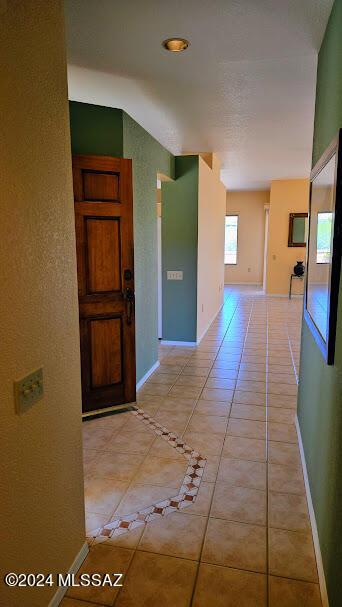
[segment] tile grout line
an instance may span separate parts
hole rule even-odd
[[[195,411],[196,404],[200,399],[203,391],[206,385],[210,375],[210,373],[213,368],[218,356],[219,355],[226,336],[233,319],[235,313],[238,306],[237,305],[230,319],[226,330],[220,342],[220,345],[216,354],[215,358],[211,361],[210,369],[206,377],[205,384],[201,389],[198,397],[194,400],[195,404],[189,417],[187,424],[187,427]],[[268,420],[268,354],[269,356],[268,343],[269,323],[267,319],[267,337],[266,360],[266,387],[267,385],[266,394],[266,400],[267,398],[266,407],[266,427],[267,427]],[[233,404],[233,400],[236,389],[236,385],[237,379],[235,381],[235,386],[232,392],[233,392],[232,400],[230,406],[229,415],[227,416],[228,422],[231,415],[231,409]],[[242,362],[241,364],[244,349],[243,349],[240,356],[240,360],[238,364],[237,372],[238,378],[240,371]],[[192,354],[187,363],[183,366],[181,371],[178,373],[177,378],[179,378],[182,373],[182,371],[189,363],[189,360],[191,360]],[[245,335],[244,343],[245,345],[248,338],[248,330],[247,328]],[[174,556],[174,558],[178,558],[193,561],[196,559],[190,559],[186,557],[180,557]],[[134,555],[138,548],[139,547],[134,548],[132,557],[130,563],[132,562]],[[266,447],[268,450],[268,434],[266,434]],[[228,423],[224,436],[227,437],[228,429]],[[216,476],[216,481],[213,482],[215,488],[217,479],[218,473],[217,471]],[[277,576],[279,577],[289,579],[298,579],[296,578],[286,578],[286,576]],[[169,395],[160,395],[162,400]],[[223,446],[222,445],[220,458],[221,460]],[[151,450],[153,445],[150,446],[148,453]],[[175,394],[176,399],[181,397]],[[213,495],[212,495],[210,502],[212,504]],[[253,305],[250,314],[251,319]],[[292,350],[291,350],[292,362],[293,362]],[[196,586],[196,583],[194,583],[194,590]],[[162,553],[153,553],[156,554],[164,554]],[[249,570],[243,569],[244,572]],[[267,460],[267,468],[268,466],[268,458]],[[205,518],[209,519],[209,515]],[[146,551],[148,554],[151,551]],[[197,515],[202,517],[204,515]],[[160,407],[156,410],[159,411]],[[248,329],[250,323],[248,323]],[[120,433],[120,430],[116,431]],[[268,489],[267,491],[267,497],[268,495]],[[200,563],[198,562],[198,568]],[[146,552],[143,550],[139,551]],[[113,433],[116,435],[116,432]],[[177,380],[176,378],[175,384]],[[268,476],[267,481],[268,483]],[[268,531],[268,524],[267,529]],[[203,548],[203,541],[202,546]]]
[[[211,509],[214,495],[218,478],[219,468],[220,466],[225,439],[227,436],[229,422],[234,395],[236,387],[233,391],[232,400],[230,405],[230,409],[227,421],[227,426],[222,445],[219,456],[219,460],[217,470],[213,484],[214,485],[213,490],[211,497],[210,502],[207,518],[207,522],[204,531],[201,546],[196,574],[193,589],[192,596],[190,602],[190,607],[193,603],[198,577],[205,540],[209,522]],[[223,338],[221,344],[223,343],[228,331],[234,316],[238,307],[239,299],[232,316],[230,320]],[[251,309],[247,326],[244,339],[244,344],[247,338],[248,329],[253,307],[253,303],[252,301]],[[239,365],[238,364],[238,368],[240,368],[241,360],[243,351],[243,347],[242,347]],[[213,365],[217,357],[217,355],[213,363]]]
[[[152,443],[146,453],[144,458],[143,458],[136,471],[130,482],[129,482],[126,490],[122,496],[116,507],[112,513],[107,524],[111,521],[116,511],[120,506],[126,496],[127,493],[134,483],[134,481],[146,459],[150,453],[151,450],[155,441],[154,439]]]
[[[233,318],[236,311],[238,307],[239,300],[238,300],[230,318],[228,322],[227,328],[224,333],[220,342],[219,350],[214,354],[216,354],[215,358],[211,360],[210,368],[204,385],[206,385],[208,379],[211,371],[214,365],[223,342],[228,331]],[[195,577],[194,581],[192,597],[190,602],[192,603],[193,595],[195,591],[199,569],[200,563],[200,558],[202,551],[207,526],[207,524],[203,534],[203,537],[201,549]],[[184,436],[199,400],[203,391],[204,387],[202,387],[198,396],[195,400],[195,405],[193,408],[187,423],[183,432],[181,436]],[[184,367],[183,366],[182,372],[186,366],[188,366],[189,362],[193,356],[193,353]],[[229,297],[228,297],[221,309],[218,315],[220,314],[223,309],[225,304]],[[213,484],[215,489],[216,481],[215,480]],[[209,513],[207,517],[207,522],[209,519]],[[212,495],[211,501],[212,503],[213,493]],[[222,452],[223,445],[221,450]],[[137,546],[135,550],[137,550]],[[231,404],[230,409],[231,411]],[[213,491],[214,494],[214,488]]]
[[[232,319],[237,308],[237,304],[236,306],[229,321],[229,323],[226,330],[223,335],[221,342],[221,345],[227,332]],[[139,468],[145,460],[152,447],[152,445],[151,445],[144,459],[140,465]],[[217,357],[218,353],[216,353],[216,355],[212,363],[211,368],[212,368]],[[196,406],[196,404],[195,403],[195,407],[193,409],[188,421],[188,424],[193,414],[193,412]],[[196,403],[199,399],[202,392],[204,388],[200,391],[200,394],[197,399],[194,399]],[[140,542],[139,541],[137,545],[134,549],[134,554],[138,548]],[[151,417],[147,414],[146,414],[149,419],[151,419]],[[114,516],[115,512],[114,510],[114,512],[111,517],[111,518]],[[197,496],[198,488],[197,490],[196,494]],[[184,483],[183,481],[182,485],[182,487]],[[168,393],[169,394],[171,387]],[[129,487],[132,484],[130,483]],[[168,501],[166,500],[161,500],[164,501]],[[190,361],[191,357],[189,357]],[[186,366],[185,364],[183,368]],[[123,497],[122,499],[119,501],[122,501]],[[181,373],[180,371],[179,376]],[[133,556],[132,559],[133,561]]]
[[[226,329],[222,338],[220,344],[218,351],[218,353],[217,351],[215,357],[211,362],[209,372],[204,385],[201,389],[198,397],[196,400],[195,406],[193,409],[189,419],[182,434],[183,437],[185,433],[186,432],[193,415],[198,403],[201,399],[201,396],[209,378],[211,372],[213,368],[221,347],[225,337],[229,329],[229,327],[236,311],[238,304],[238,302],[235,307]],[[225,301],[221,309],[218,314],[219,315],[224,308],[226,302]]]
[[[196,498],[206,462],[206,459],[188,445],[178,436],[157,422],[150,416],[141,409],[137,407],[132,414],[142,421],[145,425],[149,425],[153,431],[165,441],[169,443],[170,447],[178,451],[188,461],[188,465],[180,487],[176,496],[162,499],[135,512],[116,516],[118,520],[112,521],[96,530],[97,532],[94,537],[94,541],[98,538],[103,538],[102,542],[115,535],[120,535],[125,532],[132,530],[138,526],[142,526],[160,516],[172,513],[164,511],[168,508],[172,508],[172,512],[179,510],[179,506],[184,502],[183,507],[189,506]],[[130,524],[138,523],[130,528]],[[168,505],[163,502],[170,502]],[[119,530],[122,533],[115,533]],[[198,471],[202,469],[202,474]],[[196,459],[196,463],[192,462]]]
[[[107,524],[111,521],[115,513],[115,512],[120,506],[125,497],[127,492],[130,488],[134,482],[134,480],[143,464],[150,453],[151,450],[155,441],[153,441],[146,453],[144,458],[143,458],[136,471],[136,472],[133,477],[129,483],[125,492],[114,510],[109,517]],[[124,432],[123,428],[119,428],[116,432],[115,430],[115,436],[117,435],[116,434],[123,430]],[[114,436],[114,433],[112,434],[108,442],[112,440]],[[166,395],[159,395],[161,396],[161,400],[165,398]],[[159,406],[157,410],[154,414],[158,412],[160,407]],[[180,375],[182,371],[180,371],[179,374]],[[137,402],[136,400],[136,404],[138,404]],[[94,542],[94,537],[93,540]]]
[[[266,494],[267,500],[266,511],[267,521],[266,519],[267,536],[269,531],[268,518],[268,496],[269,492],[268,479],[268,473],[269,463],[268,459],[269,445],[268,427],[269,421],[269,396],[268,392],[269,376],[269,338],[272,322],[272,312],[268,301],[263,299],[264,306],[266,303],[266,313],[267,317],[266,330],[266,357],[265,361],[266,387],[265,397],[266,421],[266,466],[267,470],[266,481]],[[219,348],[214,359],[210,363],[210,369],[206,376],[205,384],[201,389],[198,397],[194,399],[195,404],[193,407],[186,425],[186,429],[194,414],[197,404],[208,381],[210,374],[221,351],[227,334],[231,325],[238,306],[238,304],[235,308],[228,325],[221,339]],[[244,349],[248,336],[248,332],[253,308],[253,304],[251,308],[248,328],[245,333],[244,345],[240,355],[240,359],[237,368],[237,376],[230,405],[226,430],[224,434],[225,439],[228,434],[228,427],[232,409],[234,396],[237,389],[236,385],[239,377]],[[287,341],[291,356],[292,364],[296,378],[297,376],[292,347],[288,326],[288,319],[286,316],[286,325]],[[193,352],[187,362],[181,368],[176,378],[175,383],[182,374],[183,370],[189,363],[193,355]],[[210,502],[210,506],[212,505],[213,497],[218,475],[219,466],[213,483],[214,487]],[[302,578],[292,577],[277,575],[278,578],[293,580],[302,580]],[[189,557],[182,557],[171,555],[166,555],[175,558],[196,561],[196,559],[189,559]],[[273,318],[273,323],[277,324],[278,321],[281,325],[285,320],[282,316],[278,320]],[[138,547],[137,545],[132,551],[133,551],[129,566],[130,567]],[[195,591],[200,561],[198,561],[197,573],[194,583],[193,594]],[[266,578],[268,583],[270,577],[269,568],[267,564]],[[142,552],[157,554],[164,554],[161,552],[156,552],[140,550]],[[161,400],[169,396],[169,392],[167,395],[160,395]],[[206,531],[203,536],[201,555],[202,553],[203,545]],[[223,444],[219,458],[221,460],[224,442]],[[209,513],[206,517],[208,523],[210,516],[210,508]],[[145,456],[151,451],[153,445],[152,444]],[[120,430],[114,431],[112,436],[116,435]],[[268,552],[268,537],[267,537],[266,549]],[[182,397],[178,395],[175,395],[175,400]],[[292,444],[282,440],[278,442]],[[269,585],[267,582],[267,594],[269,591]],[[161,404],[157,409],[158,412],[161,408]],[[241,571],[249,571],[246,568]],[[250,337],[254,331],[249,333]],[[173,388],[173,383],[169,389]],[[202,517],[204,515],[197,515]]]
[[[153,441],[146,453],[144,457],[138,467],[134,475],[134,476],[128,484],[127,488],[125,492],[119,501],[117,505],[113,511],[109,516],[106,525],[110,523],[114,516],[116,511],[120,506],[129,490],[134,483],[134,480],[139,472],[146,459],[150,454],[150,452],[153,446],[155,441]],[[122,427],[113,432],[113,433],[108,440],[108,444],[115,437],[123,428]],[[88,541],[88,545],[95,545],[95,537],[91,541],[89,536]],[[181,374],[187,363],[182,367],[182,369],[177,376],[177,380]],[[166,395],[160,395],[162,401],[168,394]],[[160,407],[158,407],[156,412],[154,412],[154,415],[159,411]],[[136,400],[136,404],[138,407],[138,403]],[[148,400],[148,394],[147,397]]]
[[[196,589],[197,584],[203,549],[209,521],[211,508],[217,481],[219,467],[220,465],[224,443],[228,427],[232,403],[231,401],[229,413],[227,417],[227,428],[224,437],[219,457],[219,460],[217,470],[213,483],[213,489],[211,497],[207,516],[206,517],[207,521],[204,529],[198,561],[197,568],[194,581],[192,593],[189,605],[191,607],[194,597]],[[238,302],[237,302],[224,334],[221,341],[221,345],[219,351],[226,336],[230,326],[238,307]],[[218,352],[214,360],[211,369],[214,365],[216,360],[219,353]]]
[[[327,591],[325,586],[325,582],[324,573],[323,574],[323,584],[319,572],[319,561],[318,556],[316,550],[312,520],[311,519],[309,503],[311,498],[310,491],[309,487],[309,493],[307,493],[307,489],[305,485],[305,495],[307,507],[309,512],[310,530],[310,534],[312,541],[314,545],[314,551],[318,583],[321,601],[322,605],[323,605],[326,599],[326,595]],[[299,385],[299,380],[293,354],[292,346],[290,337],[288,329],[288,321],[286,325],[290,351],[295,374],[297,382],[297,385]],[[304,459],[304,465],[302,460],[300,466],[304,479],[304,483],[306,486],[305,479],[305,455],[303,455]],[[299,426],[298,418],[296,415],[298,427],[297,430],[297,435]],[[313,516],[314,523],[315,521],[315,513]],[[300,451],[300,444],[298,444],[299,449]],[[320,548],[318,553],[320,556]],[[299,430],[299,437],[300,435],[300,428]]]
[[[286,328],[287,336],[291,357],[293,368],[294,373],[295,375],[297,386],[299,385],[299,380],[293,354],[292,346],[290,337],[288,329],[288,321],[286,321]]]
[[[266,560],[267,582],[267,587],[266,596],[267,606],[269,605],[270,599],[269,581],[270,577],[269,554],[269,480],[269,445],[268,422],[269,413],[268,410],[268,376],[269,354],[269,313],[268,302],[267,297],[265,302],[266,306],[266,403],[265,401],[266,409]]]

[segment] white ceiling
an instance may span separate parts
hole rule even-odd
[[[171,0],[66,0],[66,13],[69,89],[71,99],[123,108],[159,141],[174,154],[215,151],[220,155],[222,162],[222,180],[228,189],[266,189],[272,179],[306,177],[310,172],[317,55],[331,8],[333,0]],[[172,36],[182,36],[190,40],[190,48],[182,53],[168,53],[161,46],[162,40]]]

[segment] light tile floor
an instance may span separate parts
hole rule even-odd
[[[320,607],[321,603],[311,531],[295,426],[302,301],[268,298],[259,291],[242,288],[228,288],[224,306],[197,348],[160,347],[160,367],[137,394],[138,405],[158,422],[174,432],[207,459],[196,501],[184,510],[158,517],[145,525],[101,543],[92,540],[94,530],[113,520],[175,495],[181,484],[188,464],[183,455],[170,446],[129,412],[84,423],[85,467],[85,494],[90,552],[80,571],[124,572],[124,584],[121,589],[73,588],[62,602],[63,607],[84,607],[92,605],[114,605],[118,607],[262,607]]]

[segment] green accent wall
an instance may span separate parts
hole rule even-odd
[[[72,154],[99,155],[107,155],[117,157],[123,157],[123,110],[72,101],[69,104],[71,131]]]
[[[327,366],[305,322],[303,322],[298,407],[298,414],[319,538],[328,592],[330,607],[338,607],[341,603],[342,537],[342,279],[341,277],[339,300],[335,361],[334,366]],[[342,125],[342,0],[335,0],[319,54],[318,64],[313,156],[314,165]]]
[[[137,123],[128,115],[124,111],[123,116],[123,153],[124,157],[133,159],[133,171],[134,228],[136,309],[136,337],[137,381],[139,381],[158,360],[157,301],[157,215],[156,207],[157,197],[157,173],[161,173],[169,177],[174,178],[174,157]]]
[[[199,161],[198,156],[181,156],[175,158],[175,182],[162,182],[162,263],[163,285],[162,291],[163,311],[163,339],[179,341],[196,341],[197,321],[197,254],[198,232],[198,195]],[[167,270],[183,270],[183,281],[166,280]]]
[[[70,106],[72,154],[84,154],[107,155],[132,159],[133,171],[134,237],[136,308],[136,354],[137,382],[141,379],[158,360],[157,317],[157,218],[156,205],[157,171],[173,179],[174,175],[174,157],[147,132],[122,110],[71,101]]]
[[[338,128],[342,127],[342,4],[341,0],[335,0],[330,17],[319,53],[317,76],[316,95],[315,118],[313,148],[313,165],[317,162],[320,157],[329,143],[334,137]]]

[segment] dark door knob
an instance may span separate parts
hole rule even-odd
[[[126,288],[125,288],[123,292],[123,296],[126,302],[126,312],[127,324],[131,324],[132,320],[135,298],[135,294],[132,288],[128,287]]]
[[[124,272],[124,279],[127,281],[132,280],[133,276],[132,271],[129,269],[125,269]]]

